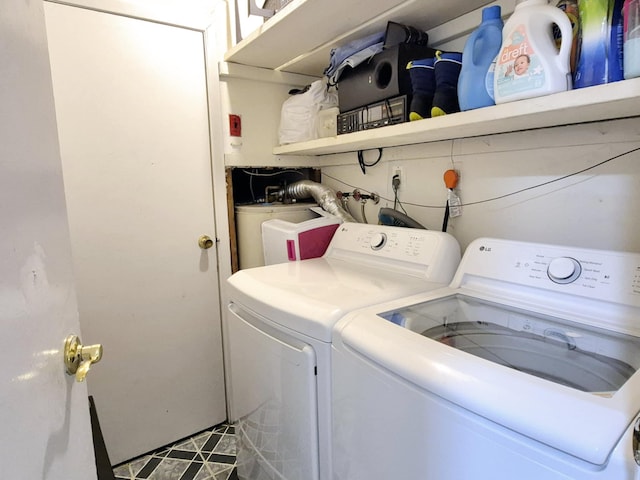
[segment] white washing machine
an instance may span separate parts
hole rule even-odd
[[[346,312],[379,302],[441,287],[450,282],[461,257],[458,242],[446,233],[395,227],[347,223],[339,227],[323,257],[244,270],[233,275],[228,281],[230,301],[228,308],[229,381],[231,420],[236,421],[238,476],[243,479],[327,480],[331,478],[330,348],[332,327]]]
[[[335,325],[332,352],[333,380],[333,463],[335,480],[387,480],[393,478],[432,480],[459,480],[463,479],[522,480],[623,480],[640,478],[638,447],[640,395],[640,255],[487,239],[480,239],[470,244],[449,287],[352,312]]]

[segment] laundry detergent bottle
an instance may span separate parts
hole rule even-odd
[[[471,34],[466,43],[463,51],[461,71],[458,82],[458,97],[460,109],[464,111],[494,105],[494,61],[501,47],[503,22],[501,16],[501,7],[497,5],[482,9],[482,22],[475,31]]]
[[[550,94],[571,89],[570,55],[572,44],[572,27],[569,19],[561,9],[548,4],[547,0],[517,0],[514,12],[504,25],[501,48],[496,60],[494,79],[494,94],[496,104]],[[562,40],[558,50],[553,36],[554,24],[559,29]]]

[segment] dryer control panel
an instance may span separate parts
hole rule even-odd
[[[336,231],[324,257],[348,260],[348,261],[418,276],[437,282],[449,282],[458,265],[460,258],[460,247],[455,238],[446,233],[421,229],[352,223],[343,223]]]

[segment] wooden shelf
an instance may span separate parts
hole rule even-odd
[[[384,30],[388,21],[395,21],[420,28],[426,31],[453,19],[491,3],[486,0],[457,0],[453,1],[415,0],[294,0],[226,53],[224,61],[320,77],[329,63],[331,49],[368,34]]]
[[[640,116],[640,78],[628,80],[519,101],[428,119],[300,143],[278,146],[273,149],[273,155],[321,155],[356,151],[384,147],[388,147],[527,130],[605,120]]]

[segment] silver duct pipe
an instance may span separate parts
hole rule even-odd
[[[319,183],[308,180],[302,180],[287,186],[279,192],[279,196],[298,199],[312,198],[326,211],[340,218],[343,222],[358,223],[356,219],[349,214],[340,204],[336,194],[332,189]]]

